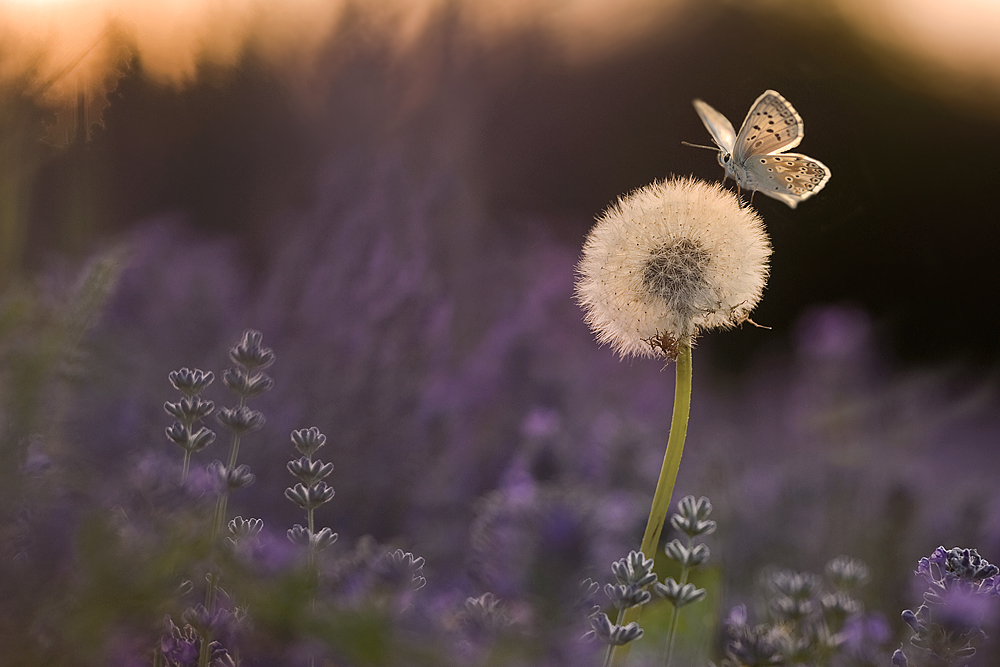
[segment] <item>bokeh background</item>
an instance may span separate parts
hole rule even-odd
[[[258,484],[232,501],[233,512],[262,517],[274,541],[300,516],[283,497],[291,429],[317,425],[329,436],[337,497],[321,511],[346,551],[364,535],[426,556],[429,588],[532,602],[553,588],[544,582],[599,571],[639,542],[669,423],[673,373],[655,361],[623,360],[596,346],[571,296],[575,262],[592,220],[619,195],[672,174],[722,179],[713,153],[680,145],[709,141],[690,101],[701,97],[738,124],[760,92],[773,87],[793,103],[807,126],[800,150],[825,162],[834,175],[824,191],[795,210],[761,196],[755,198],[774,245],[771,280],[753,320],[765,326],[705,335],[696,351],[692,420],[677,492],[711,496],[721,528],[711,542],[721,581],[707,619],[752,596],[756,575],[767,565],[816,570],[840,553],[863,558],[874,570],[867,606],[883,612],[894,642],[906,636],[897,615],[916,601],[909,582],[916,560],[940,544],[977,547],[986,558],[1000,559],[997,370],[1000,101],[1000,6],[989,0],[686,1],[682,0],[427,0],[261,3],[188,0],[159,8],[140,3],[7,0],[0,5],[0,301],[3,556],[22,570],[8,570],[0,631],[28,655],[73,656],[84,664],[141,651],[165,612],[130,614],[98,595],[81,557],[93,520],[139,525],[164,509],[150,489],[175,473],[181,455],[163,435],[169,371],[184,366],[223,371],[227,350],[249,326],[276,352],[275,389],[258,402],[269,422],[241,451]],[[231,403],[217,382],[210,399]]]

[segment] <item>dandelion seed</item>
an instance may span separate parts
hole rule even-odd
[[[619,355],[653,356],[666,353],[680,340],[690,339],[702,330],[732,327],[745,321],[760,299],[766,282],[771,248],[760,218],[753,209],[740,207],[737,197],[719,186],[693,179],[675,179],[653,183],[622,198],[602,214],[586,240],[582,258],[577,267],[576,299],[586,311],[586,319],[601,344],[610,344]]]

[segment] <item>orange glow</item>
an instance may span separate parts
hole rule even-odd
[[[951,65],[966,68],[988,64],[994,70],[1000,61],[1000,4],[997,0],[951,0],[944,2],[937,0],[884,0],[877,2],[862,0],[851,8],[871,35],[883,41],[900,45]]]
[[[835,0],[845,17],[874,42],[899,52],[924,66],[910,69],[916,83],[967,97],[995,96],[1000,88],[1000,0]]]
[[[27,75],[35,89],[56,101],[74,100],[79,87],[100,91],[128,59],[138,54],[147,74],[176,85],[193,79],[200,63],[231,65],[249,48],[271,63],[307,64],[349,15],[351,28],[361,27],[405,52],[437,17],[449,16],[471,41],[485,44],[518,30],[545,35],[565,57],[577,60],[598,57],[650,38],[664,38],[679,7],[696,7],[699,0],[283,0],[35,0],[0,0],[0,81]],[[929,65],[930,85],[962,86],[962,81],[975,79],[1000,89],[1000,0],[826,0],[807,10],[799,0],[767,0],[757,5],[762,13],[795,11],[804,18],[834,8],[873,42]]]
[[[237,0],[175,0],[171,2],[108,0],[8,0],[0,5],[0,76],[34,75],[38,86],[56,97],[72,97],[80,84],[97,85],[127,57],[121,50],[122,42],[140,55],[145,69],[153,76],[179,83],[194,76],[199,60],[219,64],[232,63],[237,59],[252,35],[266,33],[285,34],[288,50],[307,47],[324,37],[332,25],[337,11],[337,3],[302,0],[286,3],[280,11],[263,2],[245,2]]]
[[[81,85],[95,90],[134,54],[138,54],[147,73],[161,80],[180,84],[195,77],[199,63],[232,64],[249,48],[273,62],[308,60],[328,39],[345,15],[352,15],[352,26],[358,24],[389,39],[403,50],[421,35],[431,20],[443,12],[453,12],[472,39],[486,41],[515,29],[533,28],[550,35],[569,57],[579,57],[612,49],[658,30],[682,0],[460,0],[289,0],[279,3],[267,0],[0,0],[0,79],[29,75],[37,89],[53,99],[72,100]]]

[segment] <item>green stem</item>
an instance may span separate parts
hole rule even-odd
[[[609,644],[608,647],[603,665],[603,667],[607,667],[611,664],[612,658],[614,651],[615,646],[613,644]],[[616,623],[619,626],[623,624],[623,620],[625,615],[625,609],[623,608],[619,610],[619,611]]]
[[[192,454],[190,450],[185,450],[183,461],[181,483],[182,487],[185,483],[189,473],[191,454]]]
[[[314,508],[310,507],[307,511],[307,519],[310,542],[307,551],[307,563],[311,579],[316,576],[314,572],[315,566],[315,557],[312,539],[314,532]]]
[[[230,451],[229,460],[227,466],[229,468],[235,467],[239,451],[240,443],[240,436],[238,433],[234,435]],[[240,407],[244,407],[245,400],[241,399],[240,403],[241,403]]]
[[[680,609],[679,607],[674,607],[668,631],[667,643],[665,649],[664,667],[669,667],[671,661],[674,644],[674,641],[678,624]]]
[[[679,620],[679,616],[681,608],[675,606],[672,613],[668,633],[667,641],[664,653],[664,666],[669,667],[672,657],[676,632]],[[684,566],[681,572],[679,584],[682,588],[687,582],[691,567]],[[689,550],[693,547],[693,538],[688,535],[688,542],[687,546]]]
[[[210,532],[210,548],[211,552],[210,561],[214,561],[214,557],[217,540],[226,516],[229,490],[227,485],[218,498]],[[214,612],[217,597],[218,583],[218,576],[211,572],[207,576],[209,584],[206,591],[205,606],[209,612]],[[235,467],[238,455],[240,443],[240,437],[239,433],[234,433],[230,448],[227,470]],[[203,637],[199,659],[199,667],[207,667],[209,637]],[[238,405],[239,409],[246,406],[246,398],[241,396]]]
[[[316,565],[316,557],[312,539],[315,527],[314,514],[315,508],[311,507],[307,510],[307,519],[309,539],[309,543],[307,547],[307,567],[309,579],[310,591],[310,611],[315,615],[316,607],[316,591],[318,587],[318,569]],[[315,656],[310,653],[308,661],[308,667],[315,667]]]
[[[669,511],[671,499],[677,477],[686,436],[690,408],[692,381],[692,366],[691,341],[689,337],[679,342],[676,363],[676,378],[672,420],[666,449],[647,524],[641,546],[641,550],[646,557],[655,559],[660,536]],[[618,666],[623,665],[628,655],[629,644],[614,649],[612,664]],[[625,624],[638,620],[642,607],[629,608],[623,620]]]
[[[214,551],[215,543],[225,521],[229,491],[228,487],[223,489],[218,499],[211,528],[210,543]],[[231,443],[227,466],[227,470],[232,469],[236,466],[240,445],[241,438],[239,433],[234,433]],[[246,401],[245,397],[241,396],[237,407],[241,408],[245,407]]]
[[[228,488],[218,498],[211,531],[210,543],[214,551],[214,546],[222,527],[227,510],[228,496]]]

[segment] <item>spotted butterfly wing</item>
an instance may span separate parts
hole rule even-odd
[[[799,115],[788,101],[775,91],[768,90],[758,97],[750,109],[736,138],[733,148],[733,156],[737,163],[745,165],[749,156],[782,152],[796,147],[801,141],[804,135],[804,123]]]
[[[792,208],[796,207],[799,202],[817,193],[824,187],[831,177],[830,170],[822,163],[808,156],[795,153],[777,153],[765,155],[756,155],[749,158],[744,165],[747,173],[747,187],[782,201]]]

